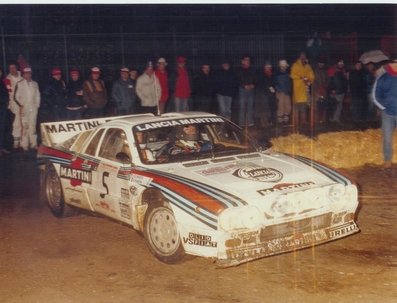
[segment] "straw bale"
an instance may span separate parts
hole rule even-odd
[[[382,134],[380,129],[371,129],[364,131],[350,131],[326,133],[321,134],[315,139],[311,139],[305,136],[297,134],[293,134],[285,137],[272,138],[273,150],[307,157],[326,164],[336,168],[346,168],[359,167],[367,164],[380,165],[383,163],[382,140]],[[393,146],[394,151],[393,162],[397,162],[397,132],[395,132]]]

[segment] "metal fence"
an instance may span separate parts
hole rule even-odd
[[[9,61],[16,60],[18,54],[23,54],[32,67],[36,79],[40,81],[48,79],[51,68],[55,66],[61,67],[67,77],[70,67],[78,67],[86,77],[91,66],[97,65],[101,67],[105,80],[110,80],[117,76],[120,66],[134,67],[141,71],[149,60],[155,60],[161,56],[165,57],[172,68],[177,55],[185,55],[188,59],[189,67],[196,72],[203,63],[207,63],[217,67],[223,58],[227,58],[238,65],[242,55],[247,54],[251,55],[255,66],[262,66],[266,60],[275,62],[285,55],[283,35],[237,34],[225,34],[221,32],[214,34],[202,33],[192,34],[178,33],[174,31],[170,34],[147,34],[127,33],[121,27],[120,32],[111,34],[66,34],[65,28],[60,34],[44,35],[36,34],[26,35],[6,34],[1,28],[1,44],[3,52],[2,65],[5,69]]]

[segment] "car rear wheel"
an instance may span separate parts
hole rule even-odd
[[[46,203],[49,207],[52,213],[57,217],[62,217],[69,216],[74,214],[74,210],[67,205],[66,205],[64,201],[62,188],[60,179],[53,165],[51,165],[45,169],[44,173],[43,182],[43,197]]]
[[[146,211],[144,223],[144,234],[147,245],[153,255],[161,261],[165,263],[172,264],[177,263],[182,260],[185,254],[173,212],[169,207],[161,203],[155,203],[155,205],[150,205]]]

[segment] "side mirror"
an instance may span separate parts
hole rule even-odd
[[[131,159],[130,158],[127,154],[123,152],[120,152],[116,154],[116,159],[120,162],[124,164],[129,164],[131,163]]]

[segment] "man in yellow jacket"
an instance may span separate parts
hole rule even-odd
[[[310,88],[314,80],[314,73],[312,68],[309,63],[305,53],[303,51],[299,56],[299,57],[296,61],[291,68],[290,76],[293,82],[293,118],[294,130],[297,130],[301,123],[307,123],[307,116],[308,106],[310,102]]]

